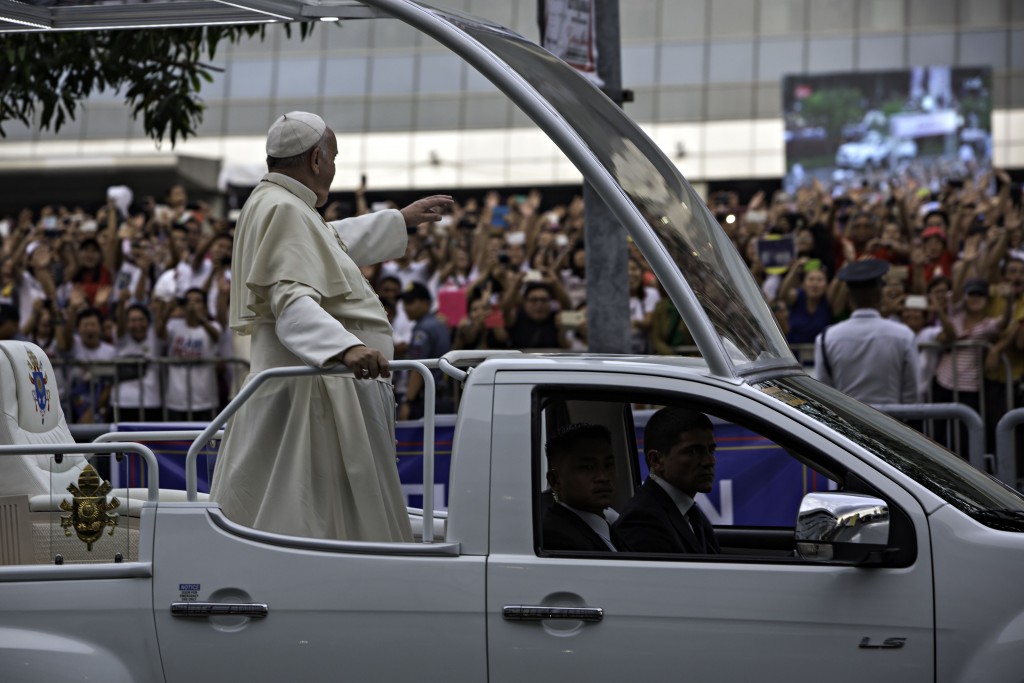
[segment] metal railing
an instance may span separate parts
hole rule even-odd
[[[215,412],[221,402],[211,408],[199,408],[193,405],[193,378],[196,370],[222,366],[245,375],[249,373],[249,361],[241,358],[217,358],[186,360],[165,357],[83,361],[60,356],[50,359],[58,376],[62,407],[69,423],[85,411],[91,411],[92,421],[106,423],[123,421],[122,412],[135,412],[141,408],[159,413],[161,421],[169,421],[170,415],[165,399],[168,385],[167,375],[171,368],[186,368],[185,410],[174,412],[185,413],[185,419],[191,421],[194,413],[208,410]],[[130,383],[137,383],[139,387],[138,406],[123,406],[116,400],[118,387]],[[156,402],[146,393],[146,374],[153,365],[157,371],[158,394]],[[76,406],[75,401],[84,397],[88,400]]]
[[[1024,408],[1018,408],[1007,412],[1000,420],[996,427],[996,457],[997,475],[1000,480],[1020,490],[1024,490],[1024,484],[1018,480],[1018,474],[1017,451],[1015,441],[1015,428],[1024,422]]]
[[[149,470],[147,487],[148,491],[148,501],[155,502],[159,500],[159,473],[157,459],[151,449],[142,444],[131,442],[119,443],[114,450],[109,444],[101,444],[58,443],[50,444],[17,444],[0,446],[0,456],[25,455],[62,455],[109,454],[113,450],[136,453],[143,458]]]
[[[242,389],[199,435],[190,447],[186,457],[186,496],[189,501],[196,501],[198,497],[197,459],[200,451],[255,392],[267,381],[280,378],[327,375],[351,376],[351,371],[343,364],[331,368],[323,369],[308,367],[281,367],[268,369],[253,375]],[[426,365],[418,361],[392,361],[389,368],[393,371],[410,370],[418,372],[423,377],[424,413],[423,462],[423,526],[422,539],[425,544],[433,543],[434,537],[434,488],[430,483],[434,481],[435,410],[436,389],[433,375]]]
[[[936,419],[959,420],[968,430],[968,454],[971,465],[985,472],[986,464],[993,465],[992,457],[985,454],[985,440],[984,423],[978,413],[966,405],[958,403],[940,403],[938,404],[885,404],[873,405],[876,409],[893,417],[904,419]]]

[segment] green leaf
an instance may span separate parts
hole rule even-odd
[[[141,115],[145,132],[159,145],[167,137],[172,145],[193,135],[201,123],[205,108],[200,98],[201,83],[214,81],[210,71],[219,69],[212,63],[220,45],[258,36],[262,41],[266,36],[266,25],[237,26],[195,27],[146,30],[7,34],[0,49],[0,137],[5,136],[3,122],[14,120],[46,130],[58,130],[77,115],[78,103],[95,93],[109,90],[121,93],[135,120]],[[300,24],[300,34],[304,39],[311,34],[314,24]]]

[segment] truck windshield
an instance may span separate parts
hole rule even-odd
[[[1013,531],[1024,531],[1024,496],[970,465],[965,461],[914,430],[858,401],[804,375],[795,375],[788,377],[757,383],[753,386],[809,415],[875,455],[963,512],[989,527]]]
[[[697,193],[682,176],[676,167],[624,112],[567,65],[519,35],[465,16],[436,12],[490,50],[501,61],[529,83],[592,152],[636,207],[641,220],[627,221],[625,226],[637,239],[636,230],[653,234],[676,267],[672,272],[655,272],[664,283],[683,277],[695,294],[707,320],[686,320],[687,324],[712,325],[739,375],[770,365],[796,364],[784,338],[749,271],[729,239]]]

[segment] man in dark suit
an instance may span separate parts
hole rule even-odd
[[[721,552],[712,526],[693,500],[697,493],[711,491],[714,479],[716,445],[711,420],[703,413],[679,407],[667,407],[656,412],[650,419],[645,429],[645,455],[650,473],[649,477],[626,504],[614,527],[632,550],[638,552],[716,554]]]
[[[607,552],[627,549],[617,533],[612,530],[604,515],[604,510],[611,505],[615,494],[615,462],[609,430],[603,426],[576,422],[567,426],[547,442],[548,468],[546,475],[555,501],[545,512],[542,523],[543,545],[544,550],[595,551]]]

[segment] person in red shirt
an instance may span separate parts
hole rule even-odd
[[[89,238],[82,241],[78,246],[76,257],[70,281],[84,292],[87,303],[101,309],[101,313],[105,313],[105,307],[112,291],[113,279],[110,271],[103,261],[103,255],[99,242],[95,239]]]
[[[952,278],[953,273],[954,257],[947,247],[947,234],[945,229],[939,225],[931,224],[926,220],[926,225],[921,235],[922,244],[912,249],[910,271],[911,291],[916,294],[924,293],[929,282],[936,276]]]

